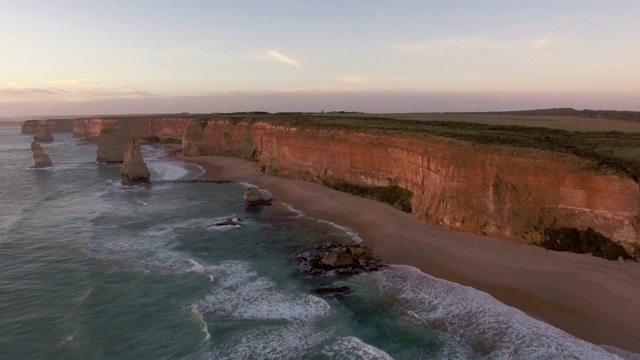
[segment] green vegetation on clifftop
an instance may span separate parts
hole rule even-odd
[[[636,182],[640,182],[640,132],[584,132],[545,128],[510,125],[491,125],[466,122],[440,121],[404,120],[377,117],[349,116],[322,116],[293,114],[289,115],[232,116],[211,116],[209,120],[227,120],[233,123],[244,122],[252,123],[265,122],[278,126],[293,127],[301,129],[318,129],[338,131],[353,131],[381,133],[398,136],[418,137],[432,135],[466,141],[477,144],[496,145],[553,151],[571,154],[594,161],[597,169],[612,171],[630,177]]]
[[[546,240],[539,245],[547,249],[558,251],[567,251],[577,253],[590,254],[610,260],[615,260],[619,257],[627,258],[631,257],[623,247],[591,228],[584,230],[578,230],[574,228],[562,228],[560,229],[546,229],[545,234]]]

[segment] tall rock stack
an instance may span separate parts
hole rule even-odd
[[[34,168],[44,168],[53,166],[51,160],[48,155],[45,154],[43,148],[37,142],[32,142],[31,145],[32,154],[35,162]]]
[[[124,162],[120,170],[121,176],[121,181],[123,185],[132,185],[144,183],[148,183],[150,178],[150,173],[143,159],[140,143],[136,137],[129,137],[126,141],[124,149]]]
[[[21,133],[24,134],[35,134],[38,126],[39,120],[26,120],[22,125],[21,129]]]
[[[50,132],[48,127],[44,121],[39,121],[36,130],[34,137],[34,141],[39,143],[52,142],[54,141],[53,137]]]
[[[118,130],[114,128],[105,128],[100,131],[100,134],[97,139],[97,154],[96,161],[99,163],[122,163],[124,160],[124,147],[123,140]]]

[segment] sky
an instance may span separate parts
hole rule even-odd
[[[417,0],[395,1],[361,0],[288,1],[210,0],[0,0],[0,117],[180,112],[293,111],[433,112],[515,110],[558,107],[598,109],[640,110],[640,0],[548,0],[526,1],[500,0]]]

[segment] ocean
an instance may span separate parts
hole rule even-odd
[[[164,150],[144,145],[142,149],[156,185],[124,187],[119,184],[119,166],[96,164],[96,146],[71,137],[71,133],[54,133],[55,142],[42,146],[55,165],[48,169],[32,169],[31,135],[22,135],[18,126],[1,126],[0,131],[0,357],[4,359],[605,359],[618,357],[600,347],[577,338],[502,303],[484,292],[433,277],[407,265],[391,265],[380,271],[348,277],[329,276],[317,278],[301,277],[292,259],[320,243],[361,241],[356,233],[340,225],[306,216],[288,204],[277,203],[269,207],[248,209],[241,203],[245,184],[182,183],[171,181],[196,178],[204,172],[199,166],[164,160]],[[348,286],[355,294],[340,300],[317,297],[312,290],[328,286]],[[242,226],[215,226],[227,218],[241,219]]]

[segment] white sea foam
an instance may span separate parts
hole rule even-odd
[[[195,260],[191,258],[186,261],[192,265],[192,268],[189,270],[192,272],[200,274],[204,273],[205,269],[204,266]]]
[[[303,212],[299,210],[294,208],[292,205],[287,203],[281,202],[280,204],[285,207],[288,211],[293,213],[295,215],[291,216],[291,218],[295,218],[304,217],[305,216]]]
[[[317,348],[331,336],[331,331],[319,331],[309,324],[299,323],[294,323],[282,326],[263,326],[247,332],[236,338],[219,346],[209,353],[203,354],[202,358],[215,359],[299,359],[309,358]]]
[[[181,163],[174,162],[162,161],[148,161],[147,164],[151,173],[152,179],[159,181],[172,181],[182,179],[188,175],[188,172],[183,166],[177,165]]]
[[[307,216],[301,211],[294,208],[291,204],[285,203],[281,203],[285,208],[294,214],[293,218],[306,217],[317,222],[329,225],[345,233],[350,237],[351,237],[354,243],[361,243],[363,240],[356,231],[346,226],[341,225],[325,220],[313,217]]]
[[[210,267],[205,270],[217,280],[211,292],[203,300],[196,302],[195,307],[202,313],[209,313],[222,314],[239,319],[264,320],[282,320],[308,322],[326,315],[330,312],[330,305],[322,299],[312,295],[291,293],[278,289],[273,281],[252,271],[247,263],[239,262],[226,262],[215,267]]]
[[[147,202],[137,199],[134,200],[139,204],[144,206],[148,206],[149,204]]]
[[[197,178],[198,178],[206,173],[206,169],[204,167],[194,164],[188,164],[189,166],[194,167],[198,170],[198,171],[193,174],[190,178],[196,179]]]
[[[83,168],[89,164],[85,162],[77,162],[55,163],[54,161],[53,166],[44,168],[23,167],[22,170],[33,171],[48,171],[53,172],[69,170],[73,170]]]
[[[0,144],[0,151],[4,151],[23,150],[30,150],[30,144],[12,144],[14,145],[8,144]]]
[[[194,316],[201,325],[201,330],[205,335],[205,339],[204,337],[203,342],[210,340],[211,336],[208,330],[208,325],[204,319],[202,314],[194,307],[192,307],[191,310],[191,314],[195,315]]]
[[[152,145],[142,145],[141,148],[145,160],[150,161],[155,161],[160,160],[166,157],[168,153],[164,148],[156,147]]]
[[[256,185],[246,182],[239,182],[238,185],[242,187],[244,189],[251,187],[253,187]]]
[[[393,360],[393,358],[385,352],[373,346],[368,344],[356,337],[350,336],[338,339],[336,342],[326,346],[322,349],[322,353],[333,359],[340,360],[360,360],[358,359],[367,360]]]
[[[413,267],[400,265],[395,265],[381,271],[362,275],[362,278],[373,280],[377,283],[381,292],[397,297],[396,306],[399,316],[403,316],[417,324],[440,331],[443,343],[439,358],[462,358],[479,356],[494,359],[619,359],[619,357],[595,345],[574,337],[543,322],[530,317],[518,310],[500,302],[488,294],[472,288],[430,276]]]

